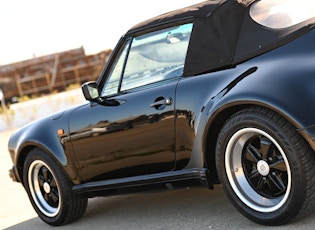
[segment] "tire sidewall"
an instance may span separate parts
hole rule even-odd
[[[287,135],[284,128],[272,119],[266,116],[251,112],[246,112],[248,113],[237,114],[229,119],[219,134],[216,150],[216,162],[220,181],[228,197],[232,203],[243,215],[257,223],[268,225],[272,225],[284,223],[296,216],[302,206],[306,192],[305,189],[306,185],[304,176],[303,178],[303,167],[300,162],[296,153],[298,153],[298,146],[292,146],[292,142]],[[230,139],[234,133],[244,128],[255,128],[263,131],[269,134],[280,145],[286,156],[290,165],[292,182],[291,186],[291,190],[287,200],[280,208],[275,211],[266,213],[259,212],[250,208],[243,203],[233,190],[227,177],[225,165],[225,150]]]
[[[64,223],[66,219],[67,215],[67,210],[66,206],[69,205],[68,199],[68,195],[71,191],[71,188],[65,179],[65,175],[61,172],[60,168],[53,159],[42,151],[36,149],[35,151],[31,151],[27,157],[24,164],[23,181],[25,189],[28,195],[33,207],[37,213],[40,218],[45,222],[51,225],[60,225]],[[29,168],[32,162],[39,160],[45,163],[49,168],[54,177],[58,185],[59,198],[61,199],[59,213],[53,217],[46,216],[38,207],[33,198],[30,189],[28,178]]]

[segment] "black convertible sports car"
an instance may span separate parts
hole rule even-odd
[[[85,83],[82,88],[86,103],[34,122],[22,128],[12,135],[8,145],[13,164],[10,174],[12,179],[23,184],[34,208],[42,220],[51,225],[62,225],[80,218],[86,209],[88,198],[146,191],[168,190],[198,186],[212,189],[215,183],[221,183],[227,195],[233,204],[244,216],[258,223],[268,225],[280,225],[304,216],[313,208],[315,199],[315,4],[313,0],[210,0],[152,18],[133,27],[121,38],[97,81]]]

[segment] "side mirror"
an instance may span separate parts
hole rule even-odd
[[[93,82],[87,82],[82,85],[82,88],[83,94],[86,100],[93,102],[97,102],[99,104],[106,106],[118,106],[126,102],[124,100],[108,99],[100,97],[100,91],[96,82],[92,81]]]
[[[82,91],[84,96],[86,100],[90,101],[94,101],[93,102],[98,100],[100,96],[100,91],[96,82],[92,81],[93,82],[87,82],[82,85]]]
[[[167,35],[166,39],[166,43],[168,44],[172,44],[180,42],[183,40],[184,40],[184,35],[181,33],[176,33],[172,34],[170,31]]]

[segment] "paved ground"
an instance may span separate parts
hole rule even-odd
[[[90,199],[87,211],[83,217],[76,222],[57,229],[111,229],[109,230],[134,229],[138,230],[145,229],[159,230],[176,229],[242,229],[265,229],[266,227],[260,226],[253,223],[243,217],[230,205],[219,185],[215,190],[195,189],[158,193],[142,194]],[[11,166],[11,162],[7,150],[7,140],[12,131],[0,132],[0,229],[20,230],[21,229],[56,229],[45,224],[39,219],[30,204],[23,188],[19,183],[13,183],[8,176],[8,170]],[[314,229],[315,223],[315,212],[306,218],[286,226],[281,227],[267,228],[270,229]]]

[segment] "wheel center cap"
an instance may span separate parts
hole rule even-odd
[[[45,192],[46,193],[50,193],[51,189],[49,184],[46,182],[43,184],[43,188]]]
[[[269,174],[270,170],[270,168],[267,162],[263,160],[260,160],[257,164],[257,169],[259,173],[263,176],[267,176]]]

